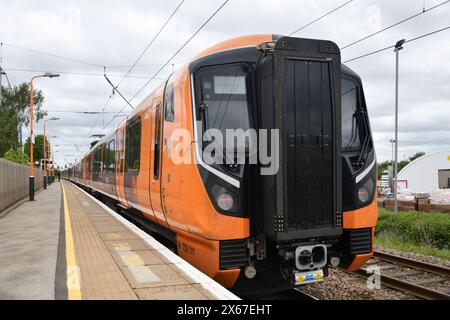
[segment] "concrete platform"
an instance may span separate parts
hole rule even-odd
[[[26,201],[0,219],[0,299],[55,299],[56,270],[58,255],[62,195],[60,183],[54,183],[47,189],[36,193],[34,202]]]
[[[2,260],[0,267],[0,299],[125,299],[129,300],[144,299],[156,300],[161,299],[191,299],[195,300],[216,299],[239,299],[235,295],[199,271],[158,242],[153,238],[85,192],[69,182],[53,183],[48,189],[39,193],[34,202],[25,202],[0,220],[0,249]]]

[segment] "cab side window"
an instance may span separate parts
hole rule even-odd
[[[159,102],[156,107],[155,114],[155,132],[154,153],[154,179],[157,180],[159,179],[159,165],[160,154],[161,132],[161,124],[162,114],[161,116],[162,110],[161,105]]]
[[[165,120],[171,122],[175,121],[174,120],[174,90],[173,83],[166,88],[165,96],[165,100],[164,102],[165,104]]]

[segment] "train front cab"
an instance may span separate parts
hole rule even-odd
[[[374,231],[377,221],[378,215],[376,189],[376,174],[377,170],[375,153],[368,116],[366,103],[361,79],[358,75],[343,64],[341,68],[342,86],[342,147],[343,179],[342,183],[343,193],[343,208],[344,218],[343,223],[344,231],[343,236],[337,246],[342,256],[341,265],[349,271],[354,271],[360,268],[372,255],[373,249]]]
[[[201,253],[195,259],[187,253],[199,247],[196,241],[189,242],[193,235],[179,236],[179,253],[195,264],[211,270],[215,264],[218,270],[209,274],[238,293],[271,292],[286,289],[295,285],[317,281],[327,275],[328,265],[332,263],[353,270],[358,268],[372,255],[373,231],[377,217],[375,190],[375,157],[361,83],[359,77],[341,64],[339,48],[333,42],[275,36],[258,46],[224,50],[206,55],[190,64],[193,128],[195,137],[199,137],[205,128],[224,129],[253,129],[279,130],[280,151],[279,170],[275,174],[261,175],[262,165],[236,164],[220,164],[206,165],[201,158],[201,153],[207,145],[194,144],[197,167],[212,207],[207,210],[217,211],[216,216],[228,222],[212,236],[219,241],[204,241],[217,256],[210,262],[201,261]],[[346,93],[343,88],[349,85],[346,80],[354,84]],[[211,227],[215,221],[205,215]],[[245,230],[247,220],[249,230]]]

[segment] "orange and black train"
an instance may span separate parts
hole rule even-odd
[[[327,277],[330,264],[356,271],[372,256],[374,228],[377,222],[376,179],[376,159],[361,79],[358,75],[341,63],[339,47],[331,41],[296,38],[273,35],[249,35],[222,42],[202,52],[171,76],[145,99],[118,127],[89,150],[81,161],[64,172],[65,177],[137,220],[149,230],[169,240],[180,256],[221,284],[240,294],[275,292]],[[253,136],[247,133],[243,139],[227,135],[231,131],[266,133]],[[255,153],[265,155],[264,160],[248,161]],[[226,142],[216,140],[222,134]],[[215,150],[207,157],[206,150]]]

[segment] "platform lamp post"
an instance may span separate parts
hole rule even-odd
[[[44,77],[49,78],[59,77],[59,74],[45,73],[45,74],[32,77],[30,83],[30,165],[29,188],[29,199],[30,201],[34,201],[34,192],[35,194],[34,185],[34,165],[33,146],[34,142],[33,129],[33,80]]]
[[[395,143],[395,152],[394,175],[393,174],[394,181],[394,212],[398,213],[398,201],[397,197],[398,193],[397,172],[398,166],[398,99],[398,93],[399,71],[399,51],[403,49],[403,44],[405,43],[405,39],[402,39],[395,44],[395,48],[394,52],[396,53],[396,69],[395,92],[395,139],[394,137]]]
[[[47,141],[46,158],[46,164],[48,164],[47,169],[47,181],[48,185],[51,185],[51,169],[49,161],[51,157],[51,151],[50,153],[51,148],[51,144],[50,139]]]
[[[47,159],[51,157],[50,148],[50,142],[48,142],[48,146],[46,146],[47,141],[46,128],[46,122],[49,121],[56,121],[60,119],[60,118],[53,117],[47,120],[46,120],[44,116],[44,137],[43,141],[44,159],[44,189],[48,188],[47,187],[47,183],[49,186],[51,183],[49,171],[51,170],[47,167]]]

